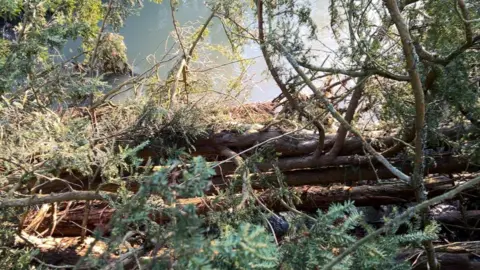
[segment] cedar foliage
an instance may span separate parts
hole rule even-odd
[[[243,209],[236,209],[240,202],[233,185],[217,197],[223,201],[225,211],[213,211],[200,216],[193,205],[175,207],[179,197],[201,197],[211,184],[210,179],[216,172],[205,158],[192,156],[195,140],[208,135],[212,128],[211,111],[187,103],[171,111],[169,96],[174,78],[159,82],[155,76],[143,76],[143,83],[148,90],[145,97],[121,104],[114,105],[103,100],[105,90],[116,90],[101,79],[104,72],[128,73],[130,68],[126,62],[125,46],[117,33],[126,17],[138,12],[140,1],[109,0],[61,1],[48,0],[44,1],[4,1],[0,3],[1,18],[16,20],[15,40],[0,40],[0,187],[0,201],[41,192],[43,183],[62,179],[67,174],[83,177],[90,183],[99,177],[102,184],[114,183],[121,185],[115,196],[105,195],[109,206],[116,210],[108,225],[111,231],[105,235],[100,229],[93,232],[94,239],[107,243],[107,249],[101,257],[91,255],[91,249],[77,264],[100,268],[112,265],[112,255],[121,253],[120,247],[137,234],[140,240],[126,254],[133,254],[137,263],[148,269],[316,269],[328,263],[358,240],[360,236],[374,231],[351,201],[332,205],[328,210],[310,214],[297,211],[287,217],[289,229],[279,238],[277,224],[271,218],[278,219],[278,214],[257,205],[251,196]],[[447,66],[423,62],[419,63],[424,80],[431,71],[439,77],[428,93],[428,128],[432,137],[440,125],[464,122],[465,118],[475,125],[478,112],[478,84],[472,83],[472,66],[478,65],[478,51],[461,54]],[[438,225],[433,222],[424,226],[415,215],[407,224],[407,232],[397,232],[401,224],[396,224],[386,233],[358,249],[333,269],[410,269],[410,263],[395,258],[400,249],[421,247],[422,242],[438,239]],[[265,1],[269,35],[284,43],[294,56],[305,61],[315,57],[303,40],[315,38],[315,28],[307,1]],[[383,103],[378,113],[384,127],[397,126],[407,129],[414,118],[409,88],[399,82],[391,82],[385,88],[380,80],[366,80],[366,84],[365,103]],[[1,209],[0,264],[13,269],[29,269],[39,252],[28,247],[18,248],[14,244],[23,215],[37,206]],[[425,13],[433,17],[433,21],[425,20],[428,30],[418,38],[427,44],[426,49],[446,54],[455,44],[449,44],[462,24],[457,18],[453,23],[457,28],[440,29],[451,22],[442,21],[450,11],[432,1],[423,1]],[[384,55],[377,41],[367,42],[368,32],[359,36],[358,46],[342,43],[340,50],[343,58],[366,69],[383,67],[400,74],[403,67],[399,51],[390,55],[391,63],[378,63],[373,60]],[[247,42],[241,35],[245,30],[240,23],[247,25],[250,18],[244,14],[251,6],[240,1],[207,1],[223,22],[233,44],[229,57],[238,57],[240,47]],[[356,23],[368,30],[368,22],[354,10],[369,9],[366,1],[331,1],[332,26],[337,35],[342,23]],[[63,58],[60,65],[51,52],[63,47],[68,39],[82,38],[82,53],[87,55],[83,63],[74,66]],[[254,171],[256,162],[276,159],[275,154],[267,147],[260,150],[237,168],[237,174]],[[285,201],[293,208],[293,201],[299,199],[284,185],[281,171],[276,170],[278,185],[270,183],[274,198]],[[298,76],[284,69],[279,71],[292,95],[304,86]],[[478,155],[478,142],[471,140],[465,145],[457,145],[453,148],[474,160]],[[211,87],[210,81],[197,79],[185,92],[196,93]],[[305,108],[317,117],[324,117],[326,111],[311,100]],[[139,158],[139,153],[146,149],[157,153],[156,160]],[[282,62],[282,54],[273,46],[267,46],[279,66]],[[127,187],[131,182],[139,185],[138,191],[132,192]],[[189,45],[199,32],[184,38]],[[65,183],[65,190],[76,190],[75,186]],[[147,260],[138,260],[148,252],[153,251]],[[119,267],[126,267],[121,260],[113,261]],[[133,80],[130,87],[138,87],[141,82]],[[479,8],[469,1],[471,11]],[[312,78],[318,74],[314,71],[308,71]],[[240,175],[235,182],[242,183]]]

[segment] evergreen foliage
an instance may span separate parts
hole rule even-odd
[[[342,204],[334,204],[324,213],[320,211],[316,214],[314,222],[309,224],[310,229],[303,228],[288,236],[281,248],[283,260],[282,265],[289,269],[315,269],[319,265],[325,265],[343,250],[356,242],[358,233],[367,232],[372,232],[373,228],[366,224],[363,216],[356,208],[352,202],[346,202]],[[396,228],[375,241],[360,248],[353,254],[337,265],[334,269],[410,269],[410,264],[396,260],[396,255],[399,250],[412,245],[416,246],[422,241],[436,239],[436,230],[428,227],[422,232],[418,227],[411,223],[410,231],[405,234],[396,235]]]
[[[259,148],[236,168],[236,178],[228,189],[219,192],[212,204],[219,203],[219,208],[204,214],[193,204],[177,205],[180,198],[202,197],[210,187],[216,168],[203,157],[192,155],[195,140],[209,136],[208,110],[192,106],[172,107],[172,87],[179,79],[172,76],[163,81],[156,78],[156,71],[136,77],[131,86],[146,85],[145,97],[116,105],[108,102],[105,91],[120,91],[102,80],[107,73],[130,74],[123,37],[117,33],[127,17],[138,13],[142,1],[114,0],[105,1],[95,0],[0,1],[0,18],[15,22],[15,37],[12,41],[0,38],[0,200],[8,200],[41,192],[45,185],[57,182],[64,183],[63,191],[75,191],[76,187],[64,180],[65,175],[78,178],[90,189],[99,193],[102,186],[113,184],[118,186],[115,196],[105,195],[106,204],[115,211],[108,225],[109,234],[99,229],[94,232],[95,241],[105,242],[108,248],[102,256],[93,256],[91,248],[80,262],[98,268],[112,266],[110,255],[122,253],[121,246],[126,246],[134,235],[140,235],[139,248],[129,247],[127,251],[146,269],[316,269],[329,263],[364,236],[374,233],[374,229],[351,201],[333,205],[326,211],[318,210],[315,214],[299,212],[294,206],[301,198],[289,189],[280,170],[275,166],[275,182],[258,180],[271,190],[271,200],[290,209],[287,219],[260,204],[254,192],[247,188],[248,200],[239,208],[238,188],[250,180],[250,174],[259,172],[256,164],[276,161],[278,156],[270,145]],[[405,80],[389,81],[381,76],[373,78],[372,70],[400,76],[404,70],[402,49],[396,47],[387,55],[374,23],[385,23],[384,36],[396,34],[387,23],[387,14],[379,1],[340,1],[330,3],[331,24],[340,46],[337,67],[354,73],[366,70],[359,80],[366,88],[362,101],[372,107],[383,127],[411,127],[415,117],[414,99]],[[437,136],[436,130],[445,125],[465,124],[466,120],[478,128],[480,115],[478,73],[479,50],[463,52],[446,64],[424,61],[417,62],[424,85],[430,73],[436,76],[434,85],[426,90],[428,137]],[[417,216],[406,222],[407,232],[399,232],[400,223],[394,224],[385,234],[360,247],[334,267],[334,269],[410,269],[410,263],[397,257],[400,250],[420,247],[423,242],[438,239],[439,226],[433,222],[425,226]],[[318,38],[308,1],[265,1],[265,29],[268,39],[283,43],[295,58],[307,62],[315,58],[309,42]],[[454,14],[455,7],[436,1],[422,1],[420,8],[407,7],[405,16],[426,29],[413,35],[430,51],[443,55],[463,45],[455,37],[464,35],[464,22]],[[241,48],[256,37],[249,36],[257,28],[252,26],[255,3],[243,1],[207,1],[229,37],[230,49],[215,47],[231,60],[241,59]],[[13,269],[28,269],[40,251],[28,248],[11,248],[19,234],[16,227],[33,207],[0,209],[0,265]],[[465,143],[453,143],[444,138],[436,138],[439,146],[447,145],[475,162],[480,158],[480,142],[465,133]],[[184,69],[184,95],[211,90],[214,80],[206,75],[192,75]],[[199,51],[214,48],[201,38],[209,33],[196,26],[176,37],[187,47],[200,46]],[[86,56],[80,64],[54,54],[63,49],[67,41],[81,38],[82,44],[78,57]],[[278,68],[280,76],[293,95],[306,85],[290,69]],[[286,60],[277,47],[263,43],[276,65],[283,67]],[[300,104],[318,119],[326,115],[326,109],[311,101]],[[178,64],[187,59],[198,60],[203,54],[195,52],[178,58]],[[471,13],[479,7],[475,1],[467,1]],[[240,72],[246,71],[248,61],[241,61]],[[308,76],[315,78],[320,71],[308,70]],[[153,159],[141,158],[146,151],[152,152]],[[398,39],[386,40],[387,45],[396,46]],[[230,81],[231,89],[237,89],[238,81]],[[149,259],[138,259],[148,249]],[[116,261],[118,269],[124,267],[121,261]],[[369,12],[375,13],[374,18],[364,15]],[[172,0],[172,11],[178,3]],[[134,192],[129,187],[134,185],[138,187]],[[348,31],[346,39],[341,29]],[[92,187],[96,180],[100,187]]]

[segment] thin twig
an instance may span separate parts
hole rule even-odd
[[[175,17],[175,4],[173,3],[174,1],[177,2],[176,0],[170,0],[170,4],[172,20],[175,32],[179,43],[183,53],[183,57],[186,57],[187,53],[187,52],[184,45],[183,46],[182,37],[179,32],[178,26],[178,22]]]
[[[180,76],[183,71],[185,84],[187,83],[186,78],[186,68],[191,58],[198,43],[203,36],[204,33],[214,16],[216,11],[214,10],[207,19],[203,25],[196,38],[193,42],[187,53],[182,44],[179,36],[178,36],[180,44],[182,46],[183,54],[182,60],[171,70],[169,74],[173,73],[174,69],[178,68],[174,78],[174,82],[170,90],[168,91],[172,91],[169,94],[169,116],[174,109],[176,100],[175,99],[178,83]],[[176,26],[175,17],[173,17],[174,12],[173,11],[173,5],[172,7],[172,15],[174,22],[174,26]],[[177,34],[178,35],[178,31]]]
[[[233,160],[236,166],[237,166],[236,170],[243,170],[241,171],[242,183],[242,199],[240,203],[237,207],[237,210],[242,209],[248,200],[250,196],[251,185],[250,180],[249,174],[249,170],[244,160],[240,157],[241,156],[227,147],[221,147],[223,148],[219,148],[220,154],[228,158],[233,158]]]
[[[113,2],[113,0],[110,0],[107,7],[107,11],[103,19],[100,31],[97,36],[97,38],[95,42],[95,46],[91,57],[90,65],[90,73],[93,74],[93,69],[96,63],[97,53],[100,44],[101,38],[105,29],[107,22],[107,20],[112,10]],[[90,102],[93,102],[93,98],[92,101]]]
[[[272,226],[271,224],[266,217],[263,217],[266,222],[268,225],[271,231],[275,241],[275,242],[278,247],[279,243],[278,240],[276,236],[275,231]]]

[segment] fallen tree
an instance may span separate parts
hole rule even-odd
[[[375,167],[371,167],[375,162],[367,158],[363,159],[368,161],[352,166],[354,164],[359,161],[359,157],[351,156],[353,157],[345,157],[344,162],[352,165],[336,166],[331,166],[319,169],[300,169],[284,172],[283,176],[286,184],[290,186],[313,185],[327,186],[332,184],[339,183],[343,184],[350,183],[354,183],[368,180],[375,181],[385,179],[390,179],[396,177],[387,169],[381,166]],[[47,194],[54,192],[61,192],[72,189],[77,190],[88,190],[88,183],[90,179],[66,172],[51,180],[44,179],[37,183],[36,192]],[[477,171],[477,167],[468,163],[464,158],[448,155],[440,156],[432,159],[430,163],[426,166],[425,175],[434,174],[452,174],[470,171]],[[212,186],[206,193],[208,195],[215,193],[219,190],[227,189],[234,183],[238,176],[234,175],[236,168],[233,163],[224,163],[216,168],[216,175],[211,178]],[[269,187],[278,185],[277,174],[273,172],[251,173],[250,176],[253,189],[264,189]],[[90,183],[90,190],[98,190],[114,192],[118,189],[119,184],[115,183],[103,183],[103,179],[99,177]],[[411,164],[402,159],[392,159],[392,164],[397,167],[408,173],[412,172],[412,168]],[[125,183],[127,188],[132,191],[137,191],[139,186],[138,182]],[[214,162],[211,166],[215,166]]]
[[[216,147],[221,146],[228,147],[236,151],[240,152],[256,145],[261,144],[269,140],[273,140],[270,144],[275,152],[279,153],[281,157],[302,156],[308,155],[313,153],[317,147],[318,143],[318,135],[311,132],[299,132],[285,136],[288,131],[274,128],[263,130],[263,125],[253,130],[249,129],[246,135],[240,132],[224,131],[213,134],[209,138],[201,139],[195,142],[195,154],[207,156],[211,156],[220,155]],[[368,139],[376,150],[381,151],[393,146],[397,142],[396,135],[388,136],[382,136],[386,131],[379,130],[379,131],[367,133]],[[355,137],[347,137],[339,154],[340,156],[355,155],[364,155],[361,140]],[[463,135],[476,130],[473,126],[465,127],[459,126],[450,128],[443,128],[437,131],[438,135],[446,139],[456,140]],[[327,134],[325,138],[323,151],[326,153],[332,148],[338,136],[334,134]]]
[[[289,189],[298,199],[292,207],[302,211],[314,212],[318,209],[327,209],[332,203],[353,200],[357,206],[377,206],[395,204],[402,204],[412,202],[415,198],[413,188],[398,182],[397,184],[386,184],[371,186],[346,187],[341,185],[328,187],[308,186],[293,187]],[[73,192],[71,193],[46,195],[39,198],[27,199],[16,199],[0,203],[0,208],[15,206],[29,206],[47,203],[61,202],[55,216],[52,211],[47,215],[39,217],[36,211],[30,212],[29,217],[26,221],[25,226],[30,228],[35,227],[38,232],[48,232],[54,219],[54,230],[49,232],[54,235],[78,236],[82,229],[80,225],[84,219],[85,203],[77,203],[71,204],[64,201],[95,200],[102,198],[108,198],[108,195],[101,195],[94,192]],[[107,225],[116,211],[111,208],[104,202],[96,201],[90,208],[87,227],[90,232],[98,227],[108,231]],[[215,197],[204,198],[180,199],[177,206],[192,204],[196,206],[198,214],[204,214],[213,210],[218,211],[225,210],[231,207],[223,202],[216,202]],[[268,208],[278,212],[290,210],[283,199],[273,190],[268,190],[257,194],[259,200]],[[436,197],[453,188],[454,180],[443,177],[431,179],[426,185],[429,192],[429,197]],[[154,214],[159,222],[166,222],[166,216],[162,217],[162,211],[159,209],[159,216]]]
[[[120,36],[105,32],[108,28],[116,31],[126,15],[133,12],[133,2],[112,0],[107,3],[67,5],[47,0],[42,7],[18,2],[0,13],[7,17],[23,16],[14,28],[19,30],[15,41],[3,43],[0,49],[0,113],[0,169],[2,224],[9,224],[5,231],[10,237],[22,230],[43,235],[81,235],[82,240],[95,228],[110,233],[109,246],[130,237],[132,228],[152,239],[153,246],[137,246],[113,262],[92,260],[109,270],[130,263],[139,264],[137,257],[149,252],[151,264],[166,262],[160,268],[186,268],[196,262],[215,269],[233,265],[249,269],[259,265],[283,268],[283,263],[291,263],[294,268],[356,268],[361,265],[387,269],[397,263],[391,260],[400,247],[423,244],[429,268],[433,270],[452,261],[470,268],[473,264],[458,257],[443,261],[434,253],[452,251],[435,249],[434,242],[438,235],[428,216],[430,206],[453,199],[462,199],[461,217],[465,224],[457,224],[459,213],[444,213],[432,218],[450,226],[460,226],[474,232],[477,206],[473,198],[480,180],[455,179],[456,174],[478,171],[479,144],[477,130],[462,127],[467,122],[478,128],[478,78],[476,52],[480,38],[475,35],[474,1],[459,0],[440,6],[434,1],[414,6],[415,1],[331,1],[330,10],[332,29],[342,50],[318,66],[317,57],[307,44],[317,41],[307,1],[254,1],[250,6],[240,1],[224,4],[219,1],[208,1],[211,14],[200,29],[180,27],[175,18],[178,1],[170,1],[174,29],[173,38],[183,53],[154,64],[150,70],[100,95],[96,75],[106,71],[127,70],[126,49]],[[230,59],[237,59],[245,71],[238,49],[251,41],[258,43],[268,70],[287,102],[245,105],[226,109],[221,98],[217,110],[208,105],[198,109],[200,98],[192,102],[188,95],[210,90],[216,82],[217,67],[204,67],[209,60],[205,49],[213,48],[204,37],[213,17],[220,20],[233,50],[220,50]],[[358,240],[350,232],[360,217],[355,206],[401,205],[413,202],[418,203]],[[78,35],[78,21],[87,26],[82,31],[85,60],[77,69],[69,70],[47,57],[47,51]],[[307,240],[301,245],[282,242],[269,220],[282,210],[292,212],[320,225],[304,231],[293,230],[294,237]],[[141,87],[147,96],[126,104],[112,104],[107,100],[129,87]],[[225,225],[224,239],[211,241],[195,226],[212,220]],[[415,233],[402,235],[409,239],[404,244],[385,232],[406,222]],[[0,248],[10,268],[31,252],[26,249],[17,253]],[[165,80],[157,77],[160,66],[170,61],[177,61]],[[315,218],[309,213],[329,207],[328,214]],[[413,213],[421,215],[420,224],[408,223]],[[59,15],[43,21],[45,13],[57,9]],[[258,219],[264,219],[273,233],[263,231]],[[350,32],[340,39],[337,31],[346,26]],[[307,98],[299,92],[307,86],[313,95]],[[273,109],[281,103],[284,107],[278,116]],[[236,89],[243,80],[243,75],[231,86]],[[465,39],[458,43],[457,37],[464,32]],[[161,248],[164,252],[161,259],[155,258]],[[471,191],[464,208],[466,190]],[[284,123],[296,128],[286,131]],[[474,251],[463,248],[462,255]],[[231,239],[243,241],[235,246]],[[7,246],[0,236],[0,246]],[[315,127],[314,132],[302,129]],[[237,126],[232,122],[250,125]]]

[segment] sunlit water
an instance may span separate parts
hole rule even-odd
[[[161,4],[156,4],[149,1],[144,1],[144,6],[139,15],[129,17],[120,32],[124,37],[128,58],[136,73],[141,73],[153,65],[146,59],[153,59],[160,60],[171,47],[173,40],[169,35],[174,31],[169,1],[165,1]],[[247,76],[250,80],[250,94],[248,102],[255,102],[271,100],[279,95],[280,91],[275,83],[268,75],[259,45],[253,44],[244,47],[243,57],[248,58],[255,58],[255,63],[248,68]],[[322,44],[313,44],[313,48],[318,50],[319,56],[326,56],[325,50],[337,48],[329,29],[328,0],[312,0],[312,16],[318,27],[318,37]],[[197,27],[207,19],[211,11],[204,5],[202,1],[196,0],[183,2],[174,15],[181,26],[194,23]],[[213,44],[227,44],[227,38],[218,19],[214,18],[209,28],[208,41]],[[218,69],[222,76],[229,77],[235,76],[236,65],[232,64]],[[209,58],[214,61],[213,66],[222,65],[228,61],[218,53],[212,53]],[[164,78],[174,63],[164,65],[158,72]],[[71,49],[76,45],[70,45]]]

